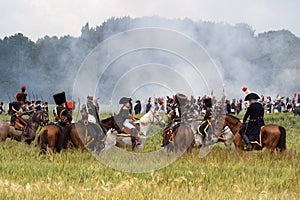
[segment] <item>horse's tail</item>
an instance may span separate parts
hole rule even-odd
[[[45,154],[48,143],[48,130],[44,130],[40,136],[41,138],[40,137],[41,142],[40,143],[41,147],[40,145],[41,148],[41,152],[42,150]]]
[[[286,131],[284,127],[280,126],[279,125],[279,129],[281,134],[280,133],[280,138],[277,146],[280,150],[281,153],[283,151],[286,150]]]

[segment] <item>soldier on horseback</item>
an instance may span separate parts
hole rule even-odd
[[[66,105],[66,101],[65,92],[61,92],[61,93],[54,94],[53,97],[57,106],[55,107],[53,112],[55,119],[55,120],[61,127],[65,127],[70,124],[71,124],[72,118],[71,114],[70,114],[67,106]]]
[[[10,108],[12,113],[11,118],[10,124],[11,126],[15,126],[15,121],[17,117],[17,116],[21,116],[23,113],[23,106],[26,101],[27,95],[26,90],[26,86],[22,86],[21,88],[21,92],[18,92],[15,97],[17,101],[12,103],[11,104]],[[26,126],[26,124],[23,125]]]
[[[133,116],[131,115],[129,110],[131,109],[131,98],[126,97],[122,97],[119,102],[119,104],[123,104],[118,115],[117,116],[118,120],[117,118],[118,125],[122,131],[126,132],[126,128],[130,130],[132,146],[133,150],[135,146],[139,144],[137,143],[138,139],[138,136],[136,127],[132,124],[130,123],[130,119],[133,119]]]
[[[54,94],[53,97],[57,106],[54,108],[53,113],[56,121],[59,127],[62,131],[62,137],[61,141],[67,141],[67,139],[71,130],[72,116],[69,111],[69,107],[68,109],[65,93],[66,92],[62,92],[60,93]],[[66,148],[67,143],[63,143],[65,144],[62,144],[63,148]]]
[[[176,128],[180,126],[182,115],[184,115],[184,111],[183,108],[184,108],[187,101],[187,97],[183,94],[177,93],[179,94],[176,94],[174,99],[174,103],[170,111],[167,115],[169,120],[169,122],[163,132],[163,138],[162,142],[161,147],[163,147],[169,143],[171,138],[171,134],[175,131]]]
[[[207,141],[210,142],[212,138],[212,134],[213,134],[210,128],[211,128],[212,122],[212,100],[211,98],[207,98],[203,100],[204,105],[205,109],[205,115],[201,124],[198,128],[198,131],[203,137],[204,142],[206,137],[207,137]]]
[[[250,106],[248,107],[243,119],[243,125],[240,131],[239,132],[243,139],[246,144],[246,147],[247,151],[251,150],[252,146],[249,139],[255,138],[259,138],[260,131],[261,127],[265,125],[264,120],[264,109],[262,105],[262,104],[257,101],[257,100],[261,98],[255,93],[251,93],[247,94],[244,100],[249,102]],[[247,124],[246,122],[248,118],[249,116],[249,121]]]

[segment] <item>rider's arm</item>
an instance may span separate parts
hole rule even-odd
[[[248,118],[250,114],[249,111],[251,109],[248,108],[245,114],[243,119],[243,123],[246,123],[247,119]]]

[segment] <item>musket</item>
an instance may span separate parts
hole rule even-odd
[[[42,95],[41,94],[41,99],[43,103],[44,101]]]
[[[78,96],[78,109],[75,120],[77,123],[78,115],[79,117],[80,107],[80,98]]]
[[[9,102],[11,102],[11,99],[9,93],[7,93],[8,99],[9,97]]]
[[[35,102],[35,96],[32,90],[33,101],[34,100]]]

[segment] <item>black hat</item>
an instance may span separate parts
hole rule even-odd
[[[184,106],[187,100],[187,97],[183,94],[177,93],[175,96],[175,100],[178,104],[179,102],[179,105]]]
[[[247,101],[251,99],[260,99],[260,97],[255,93],[250,93],[248,94],[247,94],[244,100],[245,101]]]
[[[122,97],[119,102],[119,104],[125,104],[131,101],[131,98],[127,97]]]
[[[207,98],[203,100],[204,105],[207,107],[212,107],[212,99],[211,98]]]
[[[56,105],[59,105],[66,102],[66,99],[65,92],[61,92],[61,93],[54,94],[53,97],[55,101]]]

